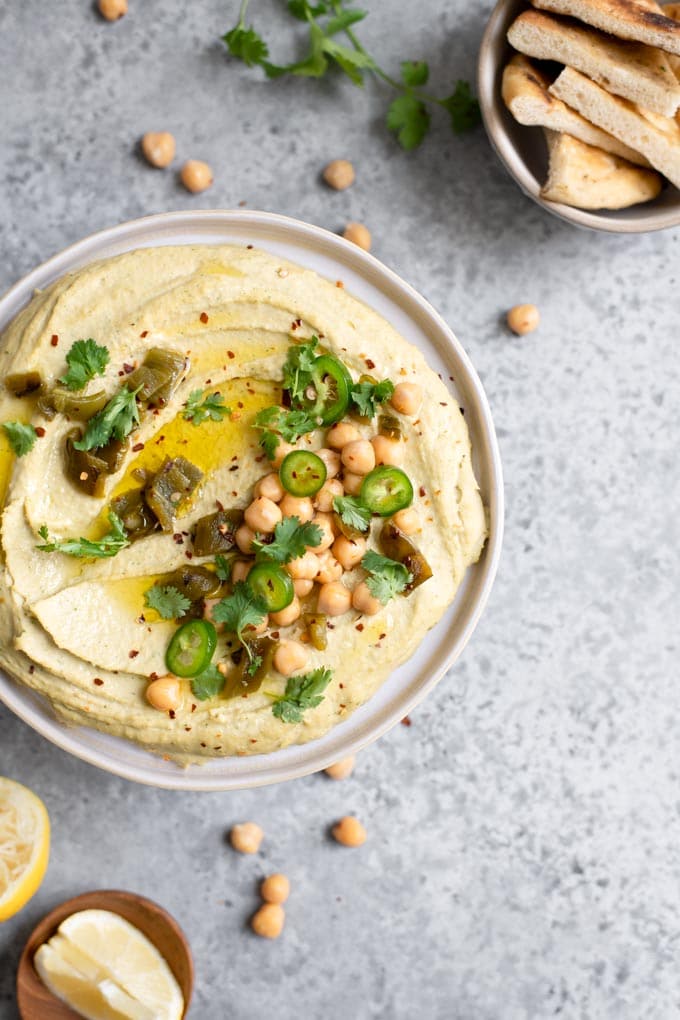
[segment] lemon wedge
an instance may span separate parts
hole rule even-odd
[[[106,979],[100,983],[94,983],[63,957],[59,953],[49,942],[39,947],[34,957],[34,966],[42,981],[52,993],[88,1020],[154,1020],[153,1012],[131,998],[121,989]]]
[[[50,832],[49,818],[44,804],[31,790],[9,779],[0,776],[0,922],[8,920],[22,908],[39,888],[46,870],[49,856]]]

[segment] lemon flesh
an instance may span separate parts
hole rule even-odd
[[[44,804],[31,790],[9,779],[0,776],[0,922],[7,920],[13,916],[23,907],[39,888],[46,870],[49,856],[50,834],[49,818]]]
[[[87,1020],[154,1020],[154,1013],[131,998],[121,989],[114,985],[114,995],[109,986],[113,986],[112,982],[105,981],[100,984],[94,983],[58,954],[49,942],[37,949],[34,959],[34,966],[42,981],[51,992]]]

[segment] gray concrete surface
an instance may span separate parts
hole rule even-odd
[[[114,26],[101,22],[87,0],[0,2],[0,155],[1,289],[48,256],[90,231],[153,211],[248,204],[339,229],[348,218],[365,220],[374,232],[376,254],[434,302],[464,341],[487,387],[502,445],[508,506],[505,554],[490,605],[461,662],[413,717],[363,754],[354,779],[339,785],[317,776],[282,787],[223,795],[181,795],[137,787],[69,758],[0,707],[0,771],[35,788],[47,803],[55,829],[47,881],[24,912],[0,928],[0,1017],[15,1018],[14,972],[23,941],[36,920],[63,898],[96,887],[119,887],[149,894],[176,915],[191,939],[198,975],[191,1020],[290,1018],[338,1020],[667,1020],[680,1015],[678,722],[679,366],[677,351],[679,233],[621,238],[578,232],[530,205],[496,163],[482,131],[456,140],[439,119],[419,153],[404,155],[382,129],[386,93],[370,84],[363,93],[340,81],[264,83],[259,73],[227,61],[217,37],[235,21],[235,0],[130,0],[130,16]],[[406,57],[425,57],[442,91],[457,76],[472,76],[489,2],[375,0],[362,34],[391,69]],[[211,161],[217,178],[211,192],[191,198],[169,173],[152,172],[134,154],[137,137],[155,127],[174,131],[181,155]],[[286,870],[293,883],[285,935],[275,944],[258,941],[246,928],[259,876],[271,868]],[[361,851],[344,851],[326,837],[330,821],[349,810],[366,819],[371,839]],[[508,305],[535,300],[544,318],[539,332],[521,341],[507,335],[500,318]],[[252,817],[267,830],[259,856],[240,858],[224,845],[229,824]],[[354,189],[332,194],[318,182],[319,168],[336,155],[353,159],[358,173]],[[285,45],[276,3],[254,4],[256,19]]]

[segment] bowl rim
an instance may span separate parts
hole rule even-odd
[[[664,209],[652,211],[635,219],[620,219],[546,200],[540,194],[540,187],[511,139],[503,122],[500,108],[501,100],[498,84],[499,65],[502,54],[498,52],[500,35],[503,30],[505,18],[516,8],[532,6],[527,0],[497,0],[484,31],[480,47],[477,69],[477,87],[483,123],[493,149],[509,174],[527,196],[552,215],[579,227],[601,232],[631,234],[652,232],[672,228],[680,224],[680,201],[677,209]]]
[[[115,759],[77,739],[81,727],[69,727],[52,715],[42,714],[32,703],[41,697],[29,691],[33,698],[25,698],[25,688],[12,679],[8,688],[0,672],[0,701],[27,724],[58,747],[95,766],[129,780],[161,788],[200,791],[219,791],[255,787],[302,777],[320,771],[340,758],[355,754],[382,736],[422,701],[462,653],[486,606],[500,562],[504,527],[504,487],[499,447],[488,399],[468,355],[446,322],[428,301],[376,257],[329,230],[288,216],[256,210],[209,209],[177,211],[149,215],[99,230],[66,247],[30,271],[0,297],[0,327],[6,308],[20,296],[28,300],[38,285],[99,258],[113,257],[101,250],[120,242],[120,252],[181,242],[164,240],[180,229],[207,229],[213,221],[226,229],[251,226],[291,232],[355,271],[362,276],[409,300],[433,326],[463,366],[467,384],[478,406],[478,442],[482,438],[487,457],[489,534],[480,561],[471,568],[481,570],[483,578],[467,612],[459,637],[450,645],[438,666],[400,704],[371,723],[368,733],[359,733],[343,743],[342,751],[313,751],[324,737],[296,746],[301,755],[294,762],[265,769],[255,777],[201,776],[202,766],[151,775],[151,769]],[[137,235],[151,231],[155,237],[135,243]],[[261,757],[272,759],[278,751]],[[25,300],[7,321],[15,316]],[[226,238],[220,243],[235,243]]]

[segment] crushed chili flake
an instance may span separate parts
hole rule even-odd
[[[291,325],[291,331],[295,331],[298,327],[297,326],[297,322],[295,321],[293,321]]]
[[[405,716],[401,721],[401,724],[408,727],[412,725],[411,720],[409,716]]]
[[[364,624],[362,623],[358,623],[357,625],[356,623],[355,629],[360,632],[364,630]]]
[[[343,683],[339,683],[339,685],[338,685],[340,689],[344,689],[344,685]]]
[[[257,738],[250,738],[250,743],[254,744],[257,743]]]
[[[104,682],[101,678],[97,677],[93,678],[93,683],[98,686],[103,686]]]
[[[192,713],[196,711],[197,705],[194,703],[192,703],[191,706],[191,711]]]
[[[337,280],[335,285],[337,286],[335,287],[342,289],[344,288],[344,285],[343,281],[339,280]]]
[[[137,650],[133,649],[129,651],[128,655],[130,659],[132,659],[136,658],[139,654],[139,650]]]
[[[237,407],[240,409],[242,409],[244,408],[244,404],[242,401],[238,401],[237,403]]]
[[[203,311],[200,315],[200,321],[205,324],[209,321],[209,317],[207,313]]]
[[[218,745],[214,747],[215,752],[216,751],[218,751],[222,749],[222,745]]]
[[[374,369],[375,368],[375,364],[372,359],[366,357],[365,362],[366,366],[370,369]]]
[[[156,680],[159,678],[157,673],[155,671],[150,674],[149,679],[152,681]]]
[[[189,551],[186,551],[185,553],[186,559],[187,557],[190,561],[193,557],[193,553]]]
[[[118,376],[121,377],[123,377],[125,374],[123,370],[119,370],[118,372]]]
[[[446,402],[440,402],[440,406],[448,406],[448,403]]]
[[[59,342],[59,336],[55,334],[51,336],[51,340],[50,342],[53,347],[57,346]]]
[[[193,727],[186,725],[184,728],[186,732],[190,732],[192,728]]]
[[[206,743],[202,742],[200,744],[201,747],[206,748]]]
[[[235,358],[235,354],[233,351],[229,350],[227,351],[227,355],[229,359],[233,359]]]
[[[135,365],[126,363],[123,364],[123,369],[126,375],[127,374],[131,374],[135,369]]]
[[[212,380],[211,381],[211,378],[205,380],[205,385],[211,385]]]
[[[149,330],[145,330],[141,333],[140,334],[140,338],[146,338],[148,335]]]
[[[465,409],[463,407],[459,407],[460,412],[464,417],[465,413]]]
[[[35,667],[32,663],[29,667],[29,674],[33,674],[35,671]]]
[[[45,428],[40,426],[35,428],[36,435],[41,438],[45,436],[46,432]]]
[[[246,246],[248,250],[252,250],[253,249],[253,245],[251,244],[249,244]]]
[[[386,637],[386,633],[381,633],[379,636],[379,640],[381,640],[385,638]]]
[[[275,631],[271,633],[271,637],[275,640],[278,640],[280,636],[280,632],[279,631]]]
[[[419,495],[423,498],[426,494],[426,490],[424,486],[420,486],[419,491]]]
[[[139,452],[144,449],[144,445],[146,445],[142,442],[138,442],[132,446],[132,452]]]
[[[224,506],[221,502],[220,500],[216,499],[215,502],[216,506],[219,511],[223,511],[224,510]]]
[[[168,712],[170,719],[174,719],[176,718],[176,714],[175,710],[171,709]]]
[[[262,461],[264,458],[264,454],[256,457],[255,458],[255,462],[258,463],[262,462]]]
[[[180,533],[174,533],[173,536],[173,541],[177,544],[179,545],[184,543],[184,539]]]

